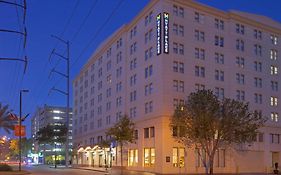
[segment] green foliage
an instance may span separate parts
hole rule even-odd
[[[195,93],[191,93],[188,98],[187,104],[183,106],[179,106],[176,110],[171,120],[170,126],[172,130],[176,140],[189,147],[193,146],[204,151],[207,155],[208,159],[202,159],[202,160],[207,172],[209,167],[212,175],[213,167],[213,162],[215,153],[219,148],[233,145],[234,144],[241,144],[249,142],[252,142],[257,133],[259,128],[262,127],[266,120],[264,119],[256,113],[250,112],[248,105],[242,102],[230,99],[225,99],[221,101],[209,90],[202,90]]]
[[[107,130],[106,134],[112,136],[115,141],[120,145],[121,153],[121,167],[123,167],[123,145],[127,143],[133,143],[134,141],[134,135],[135,125],[130,119],[127,115],[124,115],[115,125]]]
[[[133,143],[134,141],[134,124],[127,115],[125,115],[112,127],[108,129],[106,133],[107,135],[111,135],[115,141],[122,145],[129,142],[129,143]]]
[[[14,130],[14,126],[17,122],[16,118],[13,118],[12,114],[11,116],[10,113],[11,112],[8,108],[8,105],[4,106],[3,107],[1,103],[0,104],[0,129],[2,128],[6,132],[9,134],[10,134],[10,131]]]
[[[0,164],[0,171],[13,171],[11,166],[10,166],[6,164]]]

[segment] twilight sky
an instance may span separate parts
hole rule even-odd
[[[25,122],[28,126],[28,136],[30,133],[30,119],[36,108],[45,104],[65,106],[65,96],[56,92],[49,94],[49,90],[54,86],[63,90],[65,89],[65,79],[54,73],[49,79],[49,72],[54,67],[61,72],[65,72],[65,65],[63,60],[59,61],[59,57],[53,57],[49,62],[49,56],[53,48],[61,54],[65,53],[65,46],[49,36],[56,35],[66,40],[70,40],[71,44],[70,48],[71,64],[70,77],[72,82],[73,79],[99,44],[122,25],[131,21],[149,1],[147,0],[50,0],[46,1],[40,0],[27,0],[27,7],[26,26],[28,35],[27,40],[27,47],[23,51],[23,38],[18,34],[6,33],[0,32],[0,57],[19,57],[28,56],[29,62],[26,74],[23,75],[23,63],[11,61],[0,61],[0,103],[7,104],[13,109],[15,113],[19,113],[19,89],[29,89],[30,93],[25,93],[23,97],[23,114],[31,113],[31,115]],[[199,2],[224,10],[233,9],[267,16],[277,21],[281,22],[281,0],[199,0]],[[21,30],[23,29],[22,19],[23,13],[22,9],[6,4],[0,3],[0,29]],[[19,4],[24,0],[16,0]],[[0,136],[4,134],[0,129]],[[71,96],[71,107],[72,105],[72,94]],[[14,2],[13,0],[5,0],[7,1]]]

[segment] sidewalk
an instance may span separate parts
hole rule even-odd
[[[92,171],[102,172],[106,174],[115,175],[119,175],[121,174],[121,170],[117,168],[107,168],[107,169],[103,167],[90,167],[84,166],[86,167],[71,167],[75,169],[80,169]],[[126,175],[161,175],[159,174],[147,172],[144,172],[128,170],[123,170],[123,174]],[[248,173],[230,174],[216,174],[216,173],[213,175],[274,175],[271,173]],[[203,174],[187,174],[190,175],[205,175]]]

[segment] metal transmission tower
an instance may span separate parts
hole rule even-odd
[[[23,0],[23,5],[21,4],[10,2],[2,0],[0,0],[0,3],[2,3],[6,4],[11,5],[22,8],[24,13],[23,18],[24,30],[22,31],[13,30],[5,29],[0,29],[0,32],[10,33],[19,34],[23,36],[24,38],[23,48],[25,49],[26,45],[27,31],[25,26],[26,10],[27,9],[26,4],[26,0]],[[20,61],[25,63],[24,68],[24,73],[26,72],[27,64],[27,56],[25,56],[25,57],[21,59],[22,58],[14,58],[4,57],[0,57],[0,60],[9,61]]]
[[[56,91],[66,96],[67,106],[66,113],[67,111],[66,118],[67,136],[65,148],[65,161],[66,167],[68,167],[69,153],[69,111],[69,105],[70,87],[69,83],[70,73],[70,67],[69,69],[70,61],[70,56],[69,45],[69,41],[66,41],[54,35],[52,35],[50,36],[56,39],[65,44],[66,44],[67,50],[67,55],[65,56],[56,52],[55,49],[53,49],[50,55],[49,59],[53,58],[52,57],[52,55],[56,55],[60,58],[66,61],[66,73],[64,73],[57,71],[54,67],[51,71],[49,77],[50,77],[52,73],[56,73],[66,78],[66,82],[67,88],[66,92],[55,87],[51,88],[50,91]]]

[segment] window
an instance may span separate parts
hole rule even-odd
[[[153,54],[153,48],[151,47],[145,51],[145,61],[146,61],[150,58],[152,58]]]
[[[271,121],[276,122],[280,121],[279,120],[279,117],[277,112],[271,112]]]
[[[135,41],[130,47],[130,53],[131,55],[137,51],[137,43]]]
[[[176,61],[174,61],[173,64],[173,71],[175,72],[184,73],[184,63]]]
[[[217,53],[216,51],[215,56],[215,62],[219,64],[224,64],[224,54],[220,53]]]
[[[270,101],[270,105],[273,106],[277,106],[278,104],[278,98],[276,97],[271,96]]]
[[[132,92],[130,92],[130,100],[131,102],[136,101],[136,90]]]
[[[272,91],[278,91],[278,82],[276,81],[271,81],[271,87]]]
[[[122,105],[122,97],[117,97],[116,100],[116,107],[118,107]]]
[[[122,82],[120,82],[116,84],[116,92],[120,92],[122,89]]]
[[[111,102],[107,102],[106,105],[106,111],[109,111],[111,108]]]
[[[199,48],[195,48],[195,58],[198,59],[205,60],[205,49]]]
[[[198,12],[195,12],[194,16],[195,22],[197,22],[203,24],[204,22],[205,15]]]
[[[151,167],[155,165],[155,148],[144,148],[144,166],[147,167]]]
[[[217,98],[221,100],[224,99],[224,88],[216,87],[215,88],[215,92],[214,93]]]
[[[242,57],[236,57],[236,65],[241,68],[244,68],[245,64],[245,59]]]
[[[272,44],[275,45],[279,44],[278,43],[278,36],[274,35],[270,35],[270,39]]]
[[[224,30],[224,21],[216,18],[215,21],[215,28],[220,30]]]
[[[179,92],[184,92],[184,81],[177,80],[173,80],[173,87],[174,91]]]
[[[136,74],[135,74],[131,76],[130,79],[130,85],[131,87],[135,85],[136,85]]]
[[[106,123],[108,126],[111,122],[111,116],[110,115],[106,117]]]
[[[122,45],[122,39],[121,37],[118,41],[117,39],[116,47],[117,49],[121,47]]]
[[[153,110],[153,102],[151,101],[147,102],[145,104],[145,113],[148,114],[146,113],[151,113]]]
[[[173,105],[175,110],[178,106],[184,105],[184,103],[185,103],[183,99],[179,99],[175,98],[173,100]]]
[[[153,66],[151,65],[145,68],[145,78],[147,78],[151,76],[152,76],[153,70]]]
[[[254,67],[255,71],[260,72],[262,72],[262,63],[257,61],[254,61]]]
[[[111,70],[111,61],[110,59],[107,63],[107,71]]]
[[[102,81],[99,81],[98,84],[98,90],[101,90],[102,88]]]
[[[136,149],[129,149],[128,152],[128,166],[137,166],[138,164],[138,150]]]
[[[245,26],[241,24],[236,24],[236,33],[244,35],[245,33]]]
[[[101,102],[102,100],[102,93],[98,95],[98,102]]]
[[[131,29],[130,34],[130,39],[131,39],[136,36],[137,32],[137,26],[135,26],[135,27]]]
[[[152,22],[153,16],[153,12],[151,11],[145,18],[145,26],[146,26]]]
[[[255,87],[262,88],[262,79],[257,77],[254,78],[254,83]]]
[[[173,5],[173,13],[176,17],[177,16],[184,18],[184,8],[179,6]]]
[[[224,81],[224,71],[219,70],[215,70],[215,80],[222,81]]]
[[[112,81],[111,74],[107,76],[107,83],[111,83]]]
[[[243,101],[245,101],[245,91],[241,90],[236,90],[236,100]]]
[[[244,74],[236,73],[236,82],[239,84],[245,84],[245,75]]]
[[[277,75],[278,73],[278,68],[275,66],[271,65],[270,68],[270,74],[273,75]]]
[[[108,59],[111,55],[111,49],[110,47],[107,51],[107,57]],[[101,64],[100,62],[99,64]]]
[[[277,60],[277,55],[278,51],[274,49],[271,49],[270,52],[270,59],[273,60]]]
[[[254,30],[254,38],[257,39],[261,40],[262,38],[262,31],[255,29]]]
[[[153,34],[153,30],[151,29],[146,33],[145,34],[145,44],[149,42],[147,41],[151,41],[152,39]]]
[[[195,76],[200,77],[205,77],[205,68],[201,66],[195,66]]]
[[[116,62],[117,64],[121,62],[122,60],[122,52],[121,51],[117,53],[116,58]]]
[[[149,84],[145,86],[145,96],[152,94],[153,87],[151,82],[150,84],[149,82]]]
[[[102,75],[102,69],[101,67],[98,71],[98,77],[100,78]]]
[[[205,85],[201,84],[195,84],[195,90],[197,91],[201,90],[205,90]]]
[[[173,53],[177,54],[184,55],[184,45],[179,43],[175,43],[174,41],[173,46]]]
[[[149,128],[144,128],[144,138],[149,138]]]
[[[195,39],[198,41],[204,42],[205,40],[205,33],[203,31],[195,30]]]
[[[254,47],[254,51],[255,55],[260,56],[262,56],[262,46],[257,44],[255,44]]]
[[[106,96],[107,98],[111,96],[111,88],[108,88],[106,91]]]
[[[272,132],[270,135],[271,139],[271,143],[279,144],[280,142],[280,135],[278,134],[272,134]]]
[[[122,73],[122,67],[120,67],[116,69],[116,76],[117,78],[121,77]]]
[[[215,46],[224,47],[224,37],[218,36],[216,34],[215,39],[215,43],[214,41]]]
[[[137,59],[135,57],[134,59],[130,61],[130,70],[132,70],[136,68],[137,63]]]
[[[262,104],[262,94],[255,93],[254,95],[255,99],[255,103],[260,104]]]
[[[173,167],[184,167],[185,162],[184,161],[185,149],[183,148],[174,147],[173,150],[173,159],[172,164],[173,162]]]
[[[243,51],[244,51],[244,41],[241,39],[237,39],[236,42],[236,50]]]
[[[132,118],[136,117],[136,107],[132,107],[131,109],[130,107],[130,118]]]

